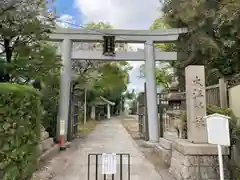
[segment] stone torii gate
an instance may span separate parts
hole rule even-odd
[[[69,107],[69,100],[72,65],[71,60],[93,60],[126,61],[145,61],[146,73],[147,99],[149,127],[149,141],[154,142],[158,142],[159,137],[158,130],[159,125],[157,115],[157,95],[156,91],[155,68],[155,61],[171,61],[177,59],[177,52],[155,52],[154,43],[170,43],[178,40],[179,34],[186,33],[187,29],[166,29],[153,31],[143,30],[89,30],[85,29],[63,28],[61,29],[56,29],[50,36],[50,41],[55,41],[62,42],[61,54],[63,66],[61,74],[60,91],[60,112],[59,117],[60,123],[60,136],[66,135],[68,126],[67,123]],[[111,36],[115,36],[115,42],[120,43],[144,43],[144,52],[116,52],[115,57],[104,56],[101,51],[84,51],[72,52],[72,42],[102,42],[105,35]]]

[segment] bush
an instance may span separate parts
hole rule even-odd
[[[35,169],[37,163],[38,151],[38,144],[40,133],[40,122],[42,113],[40,101],[40,93],[31,87],[14,84],[9,84],[5,83],[0,85],[0,173],[0,180],[26,180],[32,173]]]
[[[210,114],[217,113],[225,115],[231,117],[231,118],[229,122],[230,136],[231,141],[231,145],[235,145],[238,138],[239,138],[240,134],[240,130],[237,124],[238,119],[235,117],[231,109],[224,109],[214,105],[208,105],[207,108],[207,112],[208,116]]]
[[[187,139],[188,138],[187,125],[187,114],[184,110],[184,112],[182,112],[181,117],[184,129],[183,127],[183,135],[184,137],[182,138]]]
[[[43,89],[41,90],[42,96],[41,100],[44,110],[44,115],[42,124],[44,127],[49,133],[50,137],[52,137],[56,138],[57,124],[57,119],[59,104],[59,97],[60,99],[59,93],[59,89],[60,83],[59,85],[60,80],[59,76],[57,76],[49,74],[49,77],[43,82],[45,83]]]
[[[230,133],[231,141],[231,145],[237,144],[236,143],[236,142],[240,135],[240,129],[237,125],[237,122],[238,120],[234,115],[231,109],[224,109],[214,105],[207,105],[207,115],[213,114],[216,113],[225,115],[231,117],[231,120],[229,122]],[[184,130],[188,131],[187,130],[187,115],[185,111],[184,111],[181,118],[185,126],[184,125]]]

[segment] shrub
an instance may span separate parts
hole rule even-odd
[[[231,141],[231,145],[235,145],[238,138],[240,135],[240,129],[237,125],[237,122],[238,120],[234,115],[231,109],[224,109],[214,105],[207,105],[207,115],[213,114],[216,113],[225,115],[231,117],[231,120],[229,122],[230,133]],[[185,111],[184,111],[181,118],[185,126],[184,125],[184,130],[187,130],[187,115]]]
[[[231,141],[231,145],[235,145],[238,138],[239,138],[240,134],[240,130],[237,124],[238,119],[235,117],[231,109],[227,108],[229,109],[224,109],[214,105],[208,105],[207,108],[207,112],[208,116],[210,114],[217,113],[225,115],[231,117],[231,120],[229,121],[230,137]]]
[[[57,124],[56,126],[57,120],[58,111],[59,105],[59,83],[60,81],[59,76],[55,75],[49,74],[49,77],[43,82],[45,83],[43,89],[41,90],[42,96],[41,101],[45,112],[44,115],[42,124],[44,127],[49,133],[50,137],[52,137],[56,138],[56,130]]]
[[[181,117],[184,129],[183,127],[183,133],[184,137],[182,138],[186,139],[188,138],[187,135],[188,135],[187,132],[187,113],[186,112],[182,112]]]
[[[3,83],[5,84],[0,84],[0,173],[0,180],[26,180],[32,173],[35,169],[37,163],[38,151],[38,144],[40,133],[40,126],[39,128],[42,113],[40,99],[40,93],[34,89],[30,87],[21,85]]]

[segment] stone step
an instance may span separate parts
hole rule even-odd
[[[49,133],[47,131],[43,131],[41,132],[40,133],[40,141],[43,141],[49,138]]]
[[[168,167],[170,166],[171,161],[172,151],[170,150],[168,150],[164,148],[160,145],[156,145],[154,148],[155,153],[157,154],[164,163],[165,166]]]
[[[172,148],[172,141],[169,140],[164,138],[160,138],[159,140],[159,144],[164,148],[167,150],[171,150]]]
[[[45,140],[40,143],[39,146],[40,152],[41,154],[52,147],[54,144],[53,138],[49,138]]]
[[[168,131],[164,132],[164,138],[167,139],[171,140],[179,138],[178,137],[178,136],[176,132],[173,132]]]

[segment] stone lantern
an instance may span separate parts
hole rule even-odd
[[[183,138],[182,131],[183,127],[183,123],[181,123],[181,119],[182,110],[184,110],[185,106],[185,100],[186,100],[184,92],[179,92],[178,87],[178,83],[179,85],[177,78],[174,78],[172,83],[170,85],[168,97],[168,108],[167,113],[169,121],[168,127],[168,131],[171,132],[180,138]]]

